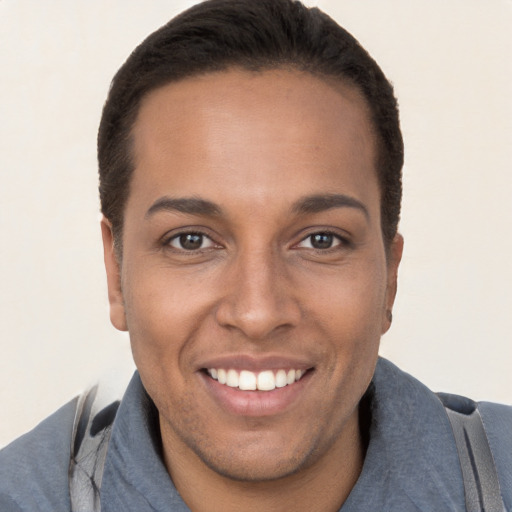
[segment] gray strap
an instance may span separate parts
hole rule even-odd
[[[69,486],[72,512],[100,512],[101,508],[100,497],[100,489],[108,446],[113,422],[120,402],[116,400],[105,405],[105,397],[98,393],[98,386],[95,386],[79,397],[73,427],[70,464],[69,469]]]
[[[480,413],[475,402],[465,398],[452,395],[438,394],[444,405],[453,430],[460,461],[464,484],[467,512],[504,512],[505,508],[502,500],[497,472],[494,461]]]

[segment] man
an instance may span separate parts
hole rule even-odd
[[[377,356],[380,337],[390,327],[403,241],[397,230],[400,209],[403,148],[394,93],[379,67],[348,33],[319,11],[288,0],[238,1],[212,0],[186,11],[151,36],[136,49],[115,77],[103,112],[98,141],[103,238],[112,324],[129,333],[137,370],[122,401],[94,411],[97,390],[65,406],[33,431],[4,450],[0,458],[0,503],[5,510],[191,510],[195,511],[268,510],[462,510],[473,488],[467,487],[450,421],[439,398],[411,377]],[[511,408],[483,403],[480,410],[497,471],[499,506],[512,507]],[[487,494],[486,483],[475,486],[480,503]],[[471,402],[449,397],[463,411]]]

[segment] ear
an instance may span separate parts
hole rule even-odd
[[[385,306],[383,313],[382,328],[382,335],[390,328],[392,320],[391,314],[397,290],[397,281],[399,265],[402,257],[404,242],[403,238],[398,232],[394,238],[388,251],[387,260],[387,280]]]
[[[127,331],[127,327],[123,297],[121,283],[121,275],[119,263],[114,246],[114,242],[111,224],[104,216],[101,221],[101,226],[104,254],[104,261],[106,270],[109,302],[110,306],[110,316],[111,322],[116,329],[123,331]]]

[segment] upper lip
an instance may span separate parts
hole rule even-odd
[[[304,371],[313,367],[314,365],[311,361],[304,358],[282,355],[276,355],[256,356],[244,354],[235,354],[231,355],[217,356],[203,360],[198,366],[198,370],[213,368],[233,369],[240,370],[247,370],[255,372],[267,370],[292,369],[300,369]]]

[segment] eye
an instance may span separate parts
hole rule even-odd
[[[170,239],[167,243],[172,247],[179,250],[190,251],[194,251],[211,248],[217,245],[207,236],[201,233],[188,232],[190,233],[182,233],[175,236]]]
[[[323,250],[330,249],[337,246],[341,245],[344,241],[340,237],[332,233],[326,232],[321,232],[317,233],[314,233],[308,236],[301,241],[297,246],[303,248],[312,248],[318,250]]]

